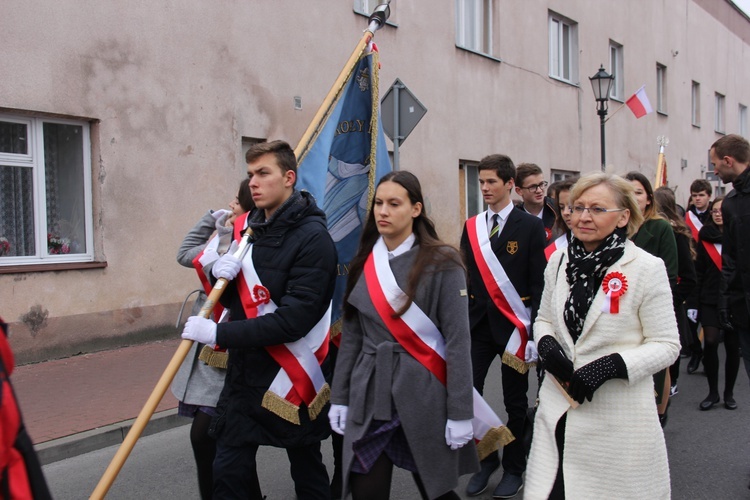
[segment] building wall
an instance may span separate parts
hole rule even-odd
[[[182,298],[198,285],[193,272],[177,265],[174,255],[184,235],[207,210],[226,206],[244,174],[242,137],[284,139],[295,145],[366,27],[366,18],[353,12],[351,1],[208,1],[4,2],[0,23],[4,48],[0,55],[0,112],[48,113],[92,120],[92,166],[96,259],[108,265],[99,269],[4,273],[0,265],[0,314],[13,324],[11,342],[22,362],[72,354],[89,348],[177,334],[174,323]],[[652,114],[638,120],[625,108],[606,124],[607,162],[615,173],[638,169],[653,178],[658,150],[655,137],[666,134],[670,185],[678,189],[678,201],[686,204],[688,184],[707,167],[707,149],[720,136],[713,131],[713,92],[726,94],[726,132],[737,132],[737,103],[749,104],[750,22],[727,1],[681,0],[584,1],[580,0],[493,1],[493,56],[503,62],[456,48],[454,2],[393,1],[392,23],[376,34],[382,61],[381,96],[398,76],[429,110],[400,149],[401,168],[412,170],[421,178],[431,213],[443,238],[456,244],[462,227],[462,195],[456,181],[459,160],[478,160],[490,153],[505,152],[517,162],[535,162],[543,168],[587,172],[599,169],[599,121],[588,78],[608,62],[609,39],[624,45],[625,94],[629,96],[644,83],[655,107],[656,62],[668,66],[668,115]],[[580,86],[563,83],[548,76],[548,10],[578,22]],[[690,124],[691,81],[701,82],[702,127]],[[294,96],[302,97],[302,110],[294,110]],[[610,117],[620,103],[610,102]]]

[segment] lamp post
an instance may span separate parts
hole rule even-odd
[[[597,104],[597,112],[600,118],[601,155],[601,168],[604,172],[606,163],[605,136],[605,117],[608,111],[608,103],[611,86],[614,81],[614,76],[607,73],[602,64],[600,69],[593,77],[589,77]]]

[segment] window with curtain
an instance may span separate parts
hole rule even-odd
[[[488,55],[492,55],[492,0],[456,0],[456,45],[462,48]]]
[[[666,66],[661,64],[657,63],[656,69],[657,83],[657,104],[656,108],[657,112],[664,114],[668,113],[667,112],[666,79],[666,74],[667,70]]]
[[[484,201],[479,184],[479,179],[478,162],[470,161],[459,161],[459,179],[460,197],[462,201],[462,219],[464,220],[474,216],[484,211],[487,207]]]
[[[610,72],[614,78],[614,80],[610,89],[610,98],[621,101],[624,101],[624,77],[623,48],[621,44],[610,40],[609,48],[610,58]]]
[[[691,90],[691,121],[693,126],[700,127],[700,85],[697,81],[692,81]]]
[[[549,66],[550,76],[563,81],[574,84],[578,84],[578,56],[577,23],[557,14],[549,12]]]
[[[45,262],[80,262],[93,260],[93,248],[91,205],[89,123],[80,121],[19,117],[0,114],[0,265],[38,264]]]
[[[721,133],[725,133],[725,96],[719,93],[715,93],[715,123],[714,128],[716,132]]]

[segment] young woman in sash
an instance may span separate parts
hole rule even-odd
[[[663,432],[658,422],[652,379],[653,374],[670,366],[679,353],[679,341],[667,274],[662,261],[639,248],[627,238],[640,226],[642,217],[629,182],[616,175],[597,173],[580,178],[571,192],[573,238],[568,248],[553,253],[545,272],[545,286],[534,329],[540,360],[547,373],[540,388],[531,450],[526,473],[525,499],[634,498],[670,499],[669,469]]]
[[[457,251],[439,240],[432,221],[426,215],[419,180],[408,171],[395,171],[384,176],[379,183],[362,235],[358,253],[352,261],[344,304],[344,323],[334,379],[329,417],[334,431],[344,435],[344,491],[350,490],[355,500],[389,498],[393,465],[409,470],[413,474],[422,498],[458,499],[455,491],[459,476],[478,470],[477,452],[472,437],[472,381],[468,311],[465,272]]]
[[[704,338],[703,362],[709,387],[709,394],[699,405],[700,410],[708,410],[720,402],[718,386],[718,375],[719,367],[718,348],[723,339],[726,351],[724,398],[724,404],[727,409],[733,410],[738,408],[733,396],[733,389],[738,373],[740,361],[740,349],[737,331],[725,331],[720,328],[717,309],[721,276],[721,248],[723,229],[723,219],[721,211],[723,196],[715,199],[710,211],[711,218],[700,228],[697,249],[696,269],[699,283],[689,301],[688,318],[695,323],[700,322],[703,328]]]
[[[552,236],[553,240],[545,249],[545,256],[548,260],[554,251],[561,248],[566,248],[571,238],[571,216],[572,214],[569,201],[570,191],[579,177],[573,177],[556,182],[553,194],[553,198],[557,207],[557,215],[553,229]]]
[[[666,268],[670,283],[671,290],[675,290],[677,285],[678,270],[678,253],[676,240],[670,223],[659,214],[658,205],[654,198],[654,193],[651,183],[641,172],[632,171],[624,176],[633,185],[634,193],[640,211],[643,216],[643,222],[631,238],[634,243],[639,247],[662,260]],[[669,372],[665,370],[655,374],[654,379],[656,398],[659,411],[659,418],[663,428],[667,423],[670,388]],[[674,308],[665,311],[665,315],[674,314]]]
[[[179,369],[171,386],[172,392],[178,400],[178,415],[192,418],[190,438],[197,469],[200,497],[204,500],[212,498],[213,480],[212,468],[216,450],[216,442],[208,433],[209,426],[224,383],[226,368],[214,366],[198,359],[205,345],[195,342]],[[238,216],[251,211],[255,207],[250,190],[248,180],[244,179],[240,184],[236,197],[229,203],[229,210],[209,210],[186,235],[177,253],[177,262],[183,266],[196,269],[203,284],[208,287],[205,293],[201,292],[193,307],[191,315],[198,314],[206,298],[206,294],[211,288],[202,270],[203,265],[215,260],[227,251],[232,240],[233,225]]]

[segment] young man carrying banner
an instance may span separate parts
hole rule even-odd
[[[182,337],[229,350],[226,380],[211,427],[218,442],[214,465],[214,495],[218,498],[263,498],[248,479],[255,475],[257,450],[260,444],[286,448],[297,497],[301,499],[326,499],[330,497],[328,477],[320,451],[320,442],[330,434],[327,416],[330,390],[327,383],[330,307],[336,273],[336,250],[326,227],[325,215],[308,193],[295,190],[297,162],[293,150],[283,140],[253,145],[246,154],[250,187],[257,210],[250,216],[241,216],[235,223],[235,241],[249,225],[253,232],[249,249],[241,260],[233,256],[235,245],[214,264],[210,271],[213,277],[231,280],[221,300],[230,313],[230,322],[218,325],[197,315],[188,319]]]
[[[469,279],[469,307],[472,342],[472,358],[474,386],[481,394],[489,367],[498,354],[502,359],[502,382],[504,402],[508,417],[507,425],[514,436],[523,436],[528,404],[528,366],[537,360],[537,354],[530,330],[540,303],[544,282],[543,274],[546,264],[544,253],[546,237],[542,220],[512,206],[510,195],[513,189],[516,170],[512,160],[508,156],[496,154],[485,157],[478,166],[480,187],[488,210],[466,221],[461,240],[461,249],[467,264]],[[492,494],[494,498],[512,498],[523,485],[522,476],[526,467],[525,449],[520,438],[504,446],[503,461],[504,476]],[[484,491],[492,474],[500,465],[499,457],[495,452],[482,461],[480,471],[471,478],[467,487],[467,495],[474,496]]]

